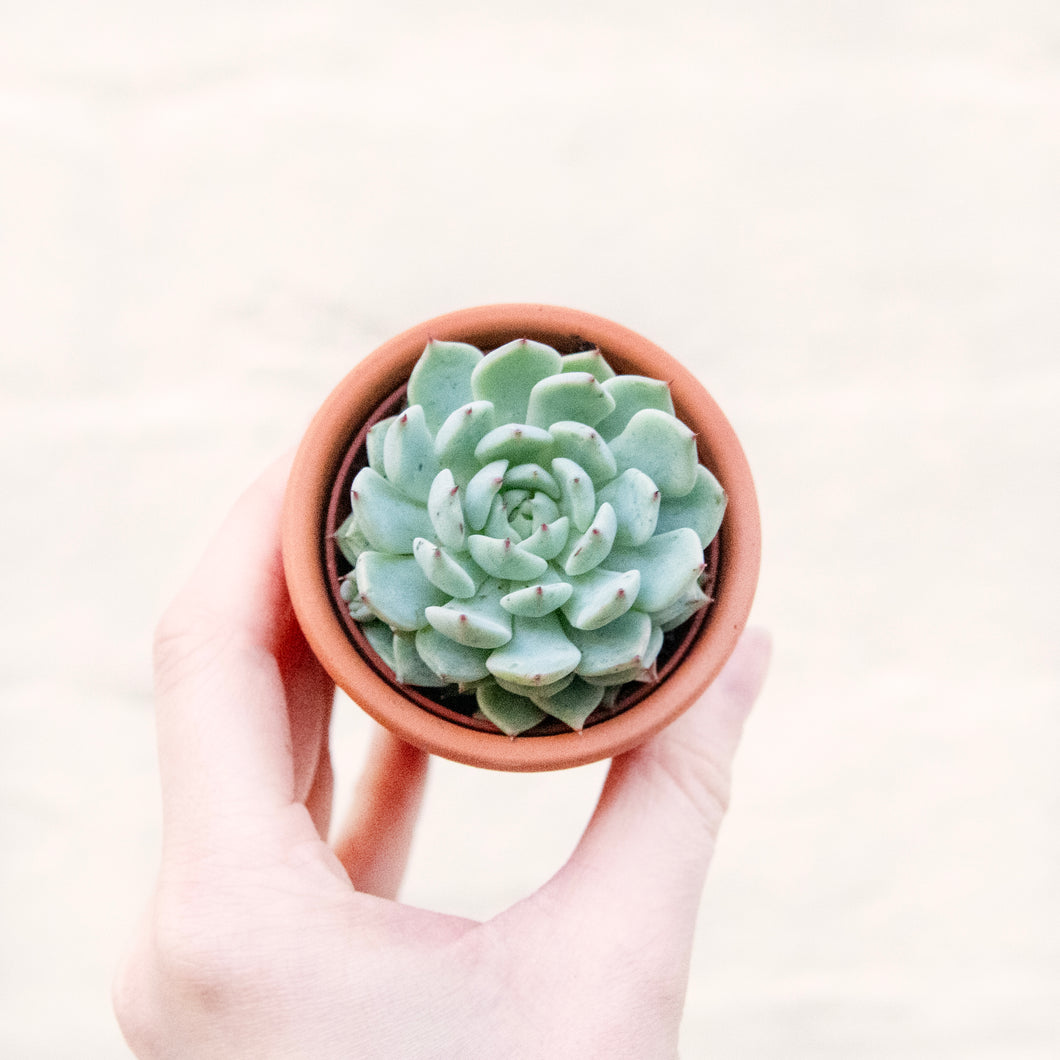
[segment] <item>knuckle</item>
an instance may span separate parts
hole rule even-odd
[[[141,1057],[191,1055],[184,1047],[231,1008],[233,1003],[248,997],[249,980],[238,947],[232,946],[231,928],[221,928],[222,918],[209,910],[203,902],[159,891],[135,943],[117,969],[111,988],[112,1004],[119,1027],[134,1054]]]
[[[238,942],[252,936],[251,927],[234,883],[229,882],[227,866],[207,860],[160,882],[149,932],[150,944],[159,979],[172,989],[177,987],[187,998],[207,1001],[228,989],[238,987],[251,953]]]
[[[156,1016],[156,1006],[153,994],[153,983],[149,962],[139,947],[127,955],[119,966],[111,985],[111,1001],[117,1023],[128,1045],[137,1056],[148,1057],[157,1055],[162,1044],[160,1023]]]
[[[224,650],[231,637],[231,631],[216,613],[204,607],[182,605],[179,601],[168,609],[156,627],[153,642],[153,656],[154,670],[158,684],[163,689],[181,680],[208,669]]]
[[[663,764],[663,773],[676,796],[686,804],[695,818],[700,822],[711,839],[716,838],[723,819],[728,811],[731,795],[731,770],[711,756],[700,753],[684,753],[673,756]]]

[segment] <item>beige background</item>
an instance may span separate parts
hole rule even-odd
[[[148,665],[151,624],[234,496],[266,462],[292,444],[333,383],[376,344],[410,324],[455,307],[501,300],[545,300],[606,314],[648,335],[693,366],[742,434],[761,489],[766,551],[755,620],[776,633],[775,668],[739,760],[735,801],[705,896],[683,1036],[684,1056],[735,1058],[1039,1058],[1060,1056],[1060,686],[1057,615],[1060,460],[1060,7],[1053,0],[1000,2],[486,3],[244,3],[229,0],[177,3],[0,4],[0,461],[4,620],[0,667],[0,1056],[24,1058],[125,1056],[106,996],[113,962],[153,876],[159,828]],[[590,811],[603,768],[543,777],[503,777],[438,763],[407,886],[410,902],[485,917],[532,889],[564,860]],[[350,784],[367,729],[357,709],[344,702],[334,732],[341,783]]]

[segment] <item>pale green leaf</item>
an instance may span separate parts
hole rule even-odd
[[[644,409],[654,409],[674,415],[674,408],[668,385],[662,381],[638,375],[618,375],[601,385],[615,402],[615,409],[596,426],[602,436],[608,440],[618,436],[636,413]]]
[[[606,417],[616,407],[613,399],[591,373],[575,372],[551,376],[538,382],[531,391],[527,413],[526,422],[536,426],[547,428],[557,421],[574,421],[591,427]]]
[[[636,598],[640,587],[640,573],[635,570],[621,572],[597,568],[580,576],[571,578],[572,591],[569,599],[563,606],[563,614],[571,625],[581,630],[592,630],[607,625],[629,610]]]
[[[408,402],[423,406],[427,425],[432,434],[436,434],[441,426],[452,412],[472,401],[471,376],[483,355],[476,347],[463,343],[431,340],[412,371],[408,385]]]
[[[440,469],[434,451],[434,443],[425,421],[423,407],[413,404],[397,417],[387,432],[384,443],[384,465],[386,478],[410,497],[419,502],[426,503],[434,479]]]
[[[399,554],[411,554],[415,537],[429,536],[432,528],[426,507],[412,500],[386,479],[371,468],[362,468],[354,479],[351,489],[351,503],[358,527],[374,550]]]
[[[647,654],[651,642],[652,624],[649,616],[637,610],[631,610],[601,629],[589,631],[571,629],[571,639],[581,652],[581,659],[576,671],[580,676],[595,677],[614,673],[643,665],[642,661]]]
[[[393,642],[395,660],[394,673],[400,683],[414,686],[439,688],[448,683],[437,675],[420,656],[416,646],[416,635],[409,633],[396,633]]]
[[[476,367],[470,380],[475,399],[492,401],[496,407],[498,423],[525,423],[528,404],[532,389],[540,380],[560,372],[562,365],[561,356],[552,348],[535,340],[518,339],[486,354]]]
[[[648,409],[635,413],[621,434],[609,443],[620,472],[630,468],[638,468],[651,478],[664,497],[680,497],[691,491],[696,482],[697,452],[694,432],[670,414],[653,409]]]
[[[489,677],[486,660],[490,651],[456,642],[433,627],[429,626],[416,632],[416,647],[423,661],[447,683],[463,685]]]
[[[592,523],[582,536],[575,541],[564,565],[565,572],[572,576],[582,575],[596,567],[607,558],[611,551],[617,530],[617,518],[611,504],[604,503],[600,506]]]
[[[429,582],[412,556],[399,556],[373,551],[366,551],[357,559],[356,576],[361,602],[381,620],[397,631],[411,632],[427,624],[425,613],[426,608],[444,603],[447,598],[443,592]]]
[[[478,707],[482,714],[506,735],[514,737],[532,728],[545,719],[546,715],[524,696],[518,695],[501,688],[494,682],[487,682],[476,688],[476,696]]]
[[[589,372],[601,383],[615,376],[615,373],[597,347],[563,356],[561,371],[565,373],[570,372]]]
[[[490,672],[516,684],[530,686],[542,686],[558,680],[575,670],[581,658],[579,650],[567,637],[559,620],[554,613],[535,619],[525,619],[517,616],[513,620],[513,635],[509,642],[492,653],[487,661]]]
[[[683,528],[652,537],[645,545],[629,549],[614,547],[608,561],[608,566],[617,569],[637,569],[641,575],[641,588],[634,606],[639,610],[651,613],[662,611],[684,597],[697,580],[703,568],[703,554],[698,537],[692,529]]]
[[[551,716],[563,722],[575,731],[581,731],[586,721],[601,702],[605,694],[605,689],[593,686],[580,679],[574,679],[562,689],[546,697],[531,692],[531,697],[537,706]]]
[[[441,465],[450,469],[458,486],[464,488],[479,469],[480,463],[474,455],[478,442],[496,426],[495,412],[492,403],[486,401],[470,402],[450,414],[436,434],[434,445],[436,455]]]
[[[682,527],[689,527],[696,532],[704,549],[717,534],[723,519],[727,500],[725,492],[711,472],[700,464],[696,471],[696,481],[691,491],[683,497],[668,497],[663,500],[659,514],[659,523],[656,532],[664,532]]]
[[[618,524],[615,540],[616,545],[625,547],[641,545],[655,533],[659,516],[661,495],[652,479],[639,469],[629,468],[598,492],[598,499],[610,503],[616,512]]]

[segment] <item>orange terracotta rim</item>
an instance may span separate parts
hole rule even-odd
[[[761,545],[759,512],[752,478],[743,450],[727,418],[697,379],[674,358],[642,336],[612,321],[581,311],[544,305],[515,303],[471,308],[431,319],[389,340],[358,364],[337,386],[313,419],[296,454],[286,492],[282,530],[285,574],[294,609],[309,645],[338,686],[378,722],[403,739],[427,751],[469,765],[511,771],[542,771],[580,765],[618,755],[652,736],[689,708],[716,676],[732,652],[749,615],[759,572]],[[538,339],[566,353],[595,344],[617,373],[647,375],[668,381],[678,417],[696,432],[699,460],[714,473],[728,494],[728,504],[718,540],[718,565],[712,608],[680,665],[631,709],[582,731],[530,738],[512,737],[461,726],[423,708],[390,685],[352,642],[331,598],[323,548],[328,507],[334,481],[357,433],[379,405],[404,383],[430,338],[464,341],[488,350],[523,336]]]

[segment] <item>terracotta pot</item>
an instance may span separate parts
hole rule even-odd
[[[359,364],[339,383],[313,420],[295,457],[287,490],[282,529],[285,573],[295,612],[309,644],[335,682],[372,717],[401,738],[428,751],[462,763],[501,770],[536,771],[570,767],[614,756],[635,746],[669,724],[696,700],[728,659],[749,614],[759,571],[761,539],[757,501],[747,461],[730,424],[701,384],[673,358],[641,336],[608,320],[575,310],[532,304],[508,304],[463,310],[425,322],[388,341]],[[677,416],[696,432],[699,460],[714,473],[728,494],[728,507],[710,560],[716,567],[712,605],[675,655],[673,666],[655,685],[637,689],[637,705],[577,732],[542,729],[514,738],[473,726],[417,692],[390,683],[387,669],[366,646],[333,593],[334,550],[325,547],[329,531],[337,525],[342,494],[353,474],[352,446],[368,420],[401,388],[430,338],[466,341],[486,351],[523,336],[538,339],[565,353],[595,344],[617,373],[646,375],[668,381]]]

